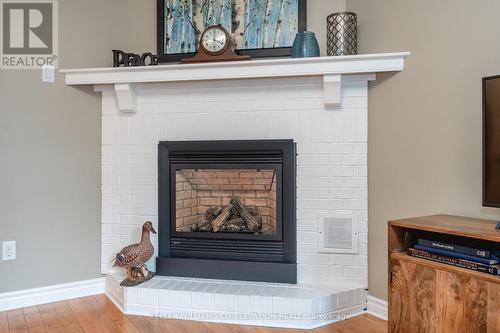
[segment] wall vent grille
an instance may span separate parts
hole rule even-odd
[[[353,215],[344,215],[342,216],[320,216],[319,221],[319,226],[318,230],[319,234],[319,252],[336,253],[358,253],[358,239],[357,224]]]

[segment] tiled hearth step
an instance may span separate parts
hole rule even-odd
[[[249,325],[258,325],[280,327],[311,328],[325,325],[362,312],[366,307],[366,289],[353,286],[317,286],[282,284],[172,277],[156,277],[137,287],[125,288],[119,285],[125,276],[119,275],[108,275],[106,281],[106,292],[123,311],[128,314],[192,320],[198,320]]]

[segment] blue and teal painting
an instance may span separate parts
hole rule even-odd
[[[165,54],[191,53],[196,51],[198,38],[207,26],[219,24],[232,34],[237,49],[253,49],[291,47],[298,29],[298,0],[164,0],[165,10],[165,40]]]

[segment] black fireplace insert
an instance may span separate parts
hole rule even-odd
[[[160,142],[158,151],[159,201],[159,255],[157,259],[157,274],[163,275],[274,282],[296,283],[296,180],[295,146],[292,140],[244,140],[240,141],[190,141]]]

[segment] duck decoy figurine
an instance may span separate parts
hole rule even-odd
[[[142,234],[140,243],[127,246],[118,253],[114,259],[114,267],[124,267],[127,271],[127,278],[122,281],[120,285],[129,287],[138,285],[150,279],[154,276],[154,272],[149,272],[145,263],[154,255],[154,249],[150,239],[150,232],[156,234],[156,231],[150,221],[148,221],[143,224],[142,230]]]

